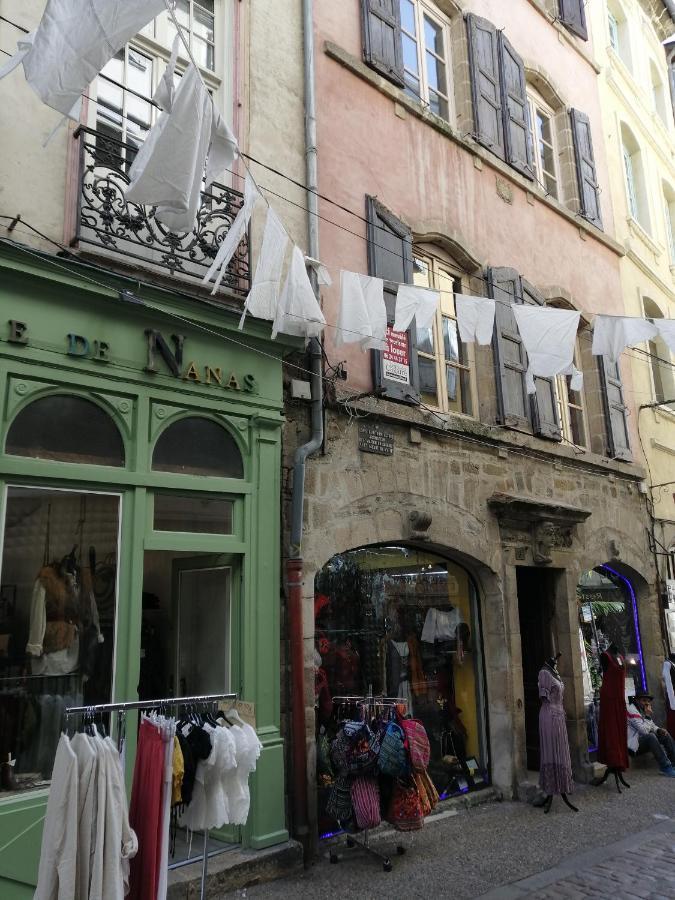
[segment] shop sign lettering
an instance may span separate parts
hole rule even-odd
[[[394,331],[391,326],[387,326],[386,341],[386,348],[382,353],[382,371],[383,377],[389,380],[404,384],[410,384],[409,350],[408,345],[408,337],[406,333]]]

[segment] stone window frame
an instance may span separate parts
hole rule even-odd
[[[626,202],[626,208],[628,221],[636,224],[641,231],[648,236],[652,235],[651,212],[649,197],[648,177],[645,168],[643,150],[633,130],[627,122],[620,120],[619,127],[620,146],[622,157],[623,180]]]

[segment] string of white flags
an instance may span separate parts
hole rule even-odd
[[[175,17],[172,0],[89,0],[49,0],[37,29],[17,41],[17,52],[0,70],[1,79],[22,64],[26,81],[44,103],[74,121],[80,121],[82,94],[112,57],[166,7],[177,31],[167,67],[152,100],[162,110],[131,165],[125,196],[129,202],[155,207],[155,218],[174,232],[186,232],[194,229],[204,179],[206,188],[240,156],[236,140],[207,89]],[[272,338],[282,333],[308,339],[320,336],[327,324],[307,272],[312,271],[319,286],[333,283],[328,269],[321,261],[306,256],[291,239],[280,217],[261,193],[247,166],[243,202],[204,279],[216,293],[247,230],[258,200],[266,204],[266,217],[259,257],[239,325],[242,330],[247,315],[272,322]],[[387,350],[414,321],[419,330],[431,327],[440,303],[440,291],[408,284],[398,285],[393,326],[389,326],[382,279],[344,270],[340,272],[340,303],[334,345],[358,343],[362,350]],[[574,350],[581,314],[577,311],[512,303],[512,312],[528,358],[527,391],[535,392],[535,377],[571,376],[573,389],[580,390],[582,375],[574,366]],[[624,349],[659,336],[675,354],[675,320],[597,315],[594,321],[592,352],[616,363]],[[485,345],[492,341],[495,322],[495,299],[454,294],[460,340]],[[176,87],[174,74],[181,40],[190,62]]]

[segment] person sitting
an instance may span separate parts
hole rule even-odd
[[[665,729],[657,726],[652,717],[652,706],[653,696],[645,692],[639,692],[632,698],[632,702],[627,706],[627,721],[628,747],[631,754],[636,755],[651,751],[659,766],[662,774],[671,777],[675,777],[675,742]]]

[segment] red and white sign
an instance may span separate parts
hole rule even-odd
[[[384,378],[404,384],[410,384],[409,346],[407,333],[394,331],[391,326],[387,326],[386,339],[387,348],[382,351],[382,373]]]

